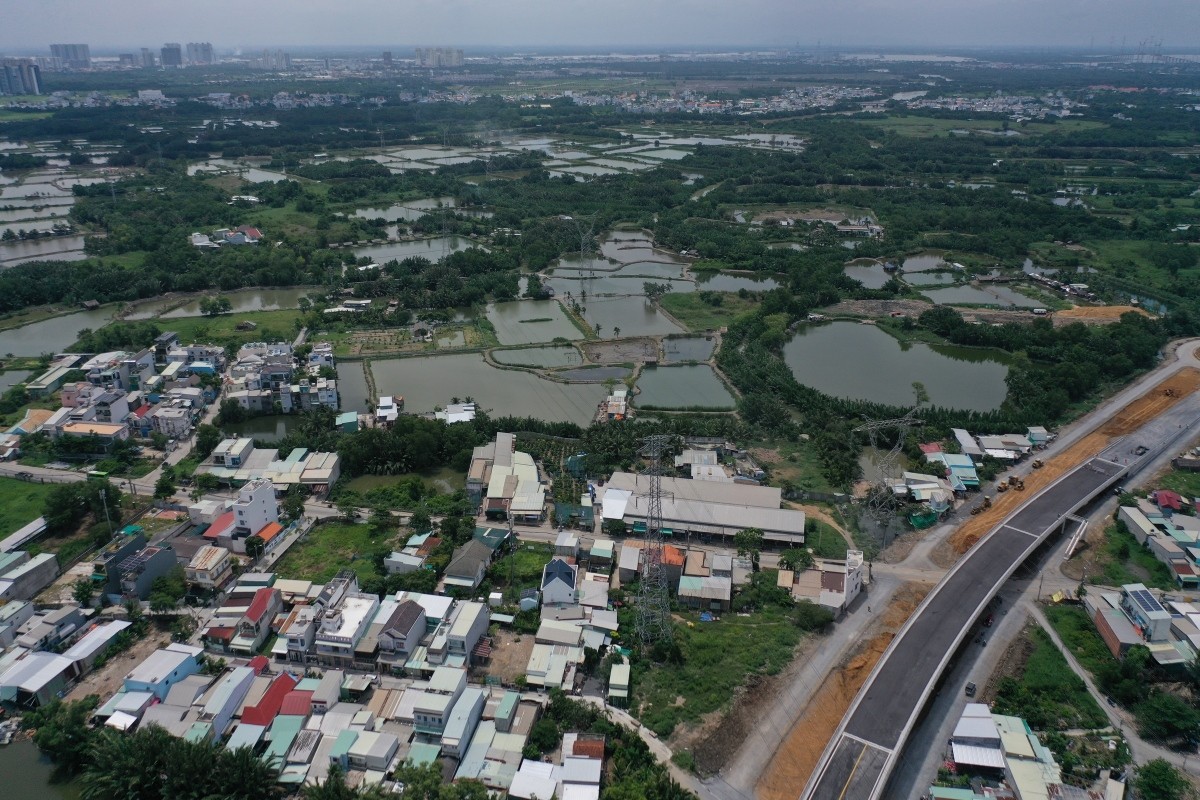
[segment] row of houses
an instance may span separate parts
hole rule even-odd
[[[123,731],[153,724],[178,737],[196,741],[210,741],[231,749],[247,746],[274,765],[281,785],[295,787],[323,782],[333,767],[355,772],[361,784],[393,788],[389,776],[400,764],[440,764],[447,778],[480,780],[490,791],[504,795],[513,784],[523,761],[522,754],[541,708],[512,690],[470,684],[465,668],[442,664],[424,676],[371,678],[335,669],[303,672],[274,665],[262,655],[238,662],[218,677],[203,674],[199,649],[173,644],[153,654],[126,675],[119,690],[94,713],[96,722]],[[603,747],[577,748],[569,741],[564,751],[586,750],[588,758],[603,759]]]
[[[311,452],[303,448],[297,448],[281,458],[279,450],[270,448],[256,448],[254,440],[249,438],[230,438],[221,441],[209,456],[196,467],[196,474],[211,474],[224,484],[238,486],[260,480],[270,481],[277,493],[284,493],[293,486],[305,486],[311,493],[321,494],[327,491],[340,477],[341,459],[337,453]]]
[[[973,435],[964,429],[952,429],[952,434],[962,454],[970,457],[977,464],[986,456],[1010,463],[1019,461],[1036,449],[1042,449],[1056,437],[1041,426],[1029,426],[1024,434],[1016,433],[993,435]]]
[[[1195,588],[1200,585],[1200,518],[1194,516],[1194,504],[1171,490],[1159,489],[1146,498],[1138,499],[1134,505],[1122,506],[1118,509],[1117,518],[1142,546],[1146,547],[1159,561],[1166,565],[1178,586],[1182,588]]]
[[[1123,659],[1131,647],[1142,646],[1148,649],[1152,658],[1159,666],[1169,669],[1180,669],[1193,662],[1200,651],[1200,609],[1189,603],[1178,601],[1164,601],[1141,584],[1130,584],[1121,587],[1119,592],[1091,591],[1083,598],[1083,605],[1101,637],[1115,658]]]
[[[225,396],[236,401],[241,408],[253,413],[297,413],[320,407],[338,408],[339,402],[336,378],[321,376],[322,368],[334,368],[332,345],[327,342],[315,343],[304,365],[297,364],[291,344],[282,342],[270,343],[259,342],[242,345],[225,378]]]

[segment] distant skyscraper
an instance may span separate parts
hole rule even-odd
[[[211,43],[188,43],[186,47],[187,57],[187,63],[194,65],[206,65],[214,63],[213,51]]]
[[[417,65],[427,67],[459,67],[464,65],[463,50],[453,48],[415,48],[415,57]]]
[[[42,93],[41,85],[40,68],[30,59],[9,58],[0,60],[0,95],[38,95]]]
[[[265,49],[262,51],[261,64],[262,68],[268,70],[275,70],[288,71],[291,67],[291,63],[290,54],[281,50],[272,51]]]
[[[51,56],[59,60],[64,68],[75,69],[85,69],[90,68],[90,50],[88,44],[51,44]]]
[[[137,63],[137,59],[133,53],[119,53],[119,63],[121,67],[132,67]]]
[[[167,43],[160,49],[160,62],[162,67],[167,68],[175,68],[182,67],[183,63],[183,53],[182,46],[178,43]]]
[[[154,68],[156,65],[156,60],[153,51],[149,48],[143,47],[140,51],[140,66],[143,68]]]
[[[393,65],[393,55],[391,51],[384,51],[382,54],[382,58],[385,68],[391,68]]]

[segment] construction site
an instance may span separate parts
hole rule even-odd
[[[1007,491],[984,490],[973,514],[965,515],[957,528],[936,528],[944,538],[932,550],[930,560],[939,567],[949,568],[985,536],[1058,479],[1102,453],[1118,465],[1122,462],[1121,439],[1146,427],[1145,435],[1166,440],[1178,435],[1165,429],[1185,428],[1183,414],[1167,412],[1200,389],[1200,369],[1195,368],[1196,354],[1189,351],[1179,359],[1185,363],[1137,394],[1130,389],[1096,412],[1104,420],[1091,431],[1082,426],[1079,433],[1063,442],[1061,451],[1036,460],[1017,475],[1002,478]],[[754,794],[762,800],[793,800],[820,762],[826,743],[831,739],[900,629],[913,615],[934,585],[910,582],[897,589],[882,616],[873,622],[858,645],[850,644],[842,659],[808,701],[757,781]]]

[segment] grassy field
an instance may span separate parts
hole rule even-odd
[[[0,123],[11,121],[26,121],[44,119],[52,116],[52,112],[39,112],[15,110],[0,108]]]
[[[291,342],[297,334],[296,325],[302,314],[297,310],[270,310],[221,315],[216,317],[190,317],[155,321],[163,330],[178,331],[181,341],[212,341],[221,343],[283,340]],[[243,331],[235,330],[236,325],[245,321],[255,322],[257,326],[255,330]]]
[[[664,295],[660,302],[662,307],[690,331],[701,331],[719,328],[727,325],[737,316],[754,308],[758,304],[757,300],[739,297],[736,293],[718,293],[721,298],[721,306],[714,306],[702,301],[698,293],[673,293]]]
[[[0,478],[0,537],[10,534],[41,515],[45,498],[53,488],[52,484],[31,483],[11,478]]]
[[[1148,488],[1166,488],[1177,492],[1183,496],[1193,500],[1200,499],[1200,472],[1191,472],[1179,470],[1171,470],[1163,475],[1160,481],[1154,486]]]
[[[814,555],[821,558],[838,559],[845,559],[848,546],[842,535],[826,523],[820,520],[811,520],[818,527],[816,532],[806,534],[805,546],[813,550]]]
[[[945,135],[952,130],[985,131],[998,132],[1005,130],[1004,122],[996,120],[942,119],[919,116],[889,116],[874,120],[870,120],[860,123],[869,127],[892,131],[904,136],[923,138]],[[1030,122],[1023,124],[1009,124],[1008,129],[1024,136],[1039,135],[1057,132],[1067,132],[1108,127],[1104,124],[1096,121],[1070,120],[1051,123]],[[997,136],[997,141],[1002,141],[1004,137]]]
[[[1095,562],[1100,571],[1089,570],[1088,583],[1110,586],[1119,586],[1131,583],[1142,583],[1151,588],[1173,590],[1177,588],[1169,568],[1155,557],[1150,551],[1139,544],[1132,534],[1116,524],[1106,527],[1104,544],[1098,553]]]
[[[1075,728],[1097,728],[1107,725],[1107,718],[1089,693],[1082,679],[1070,670],[1063,655],[1056,649],[1047,632],[1035,627],[1030,634],[1034,648],[1020,677],[1001,681],[995,705],[996,712],[1021,716],[1036,730],[1057,730]]]
[[[377,552],[390,553],[400,543],[396,536],[373,536],[373,526],[366,524],[347,523],[339,521],[315,527],[304,540],[293,545],[275,566],[274,571],[290,578],[323,582],[330,580],[340,569],[349,568],[355,571],[361,581],[376,575],[373,557]]]
[[[831,492],[835,489],[829,484],[822,470],[822,464],[815,448],[810,441],[800,440],[782,440],[754,444],[756,459],[769,471],[772,485],[789,484],[800,489],[818,492]]]
[[[397,475],[360,475],[350,480],[346,485],[346,489],[364,495],[374,489],[394,487],[411,478],[416,477],[435,486],[439,492],[448,493],[465,488],[465,474],[448,467],[444,467],[437,470],[423,473],[408,473]]]
[[[648,668],[641,662],[635,667],[634,702],[643,723],[661,737],[666,737],[680,724],[697,722],[701,717],[728,705],[735,690],[754,674],[773,675],[785,668],[803,634],[788,614],[778,608],[766,608],[744,617],[731,613],[722,614],[719,621],[700,623],[698,614],[689,612],[676,615],[687,623],[676,626],[676,637],[683,654],[683,664]]]
[[[1114,662],[1113,657],[1083,608],[1076,605],[1059,604],[1046,607],[1045,614],[1063,641],[1083,667],[1094,675],[1105,666]]]

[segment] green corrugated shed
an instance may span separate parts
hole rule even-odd
[[[415,766],[422,766],[436,762],[440,756],[441,746],[438,744],[415,742],[411,745],[407,759],[407,762]]]

